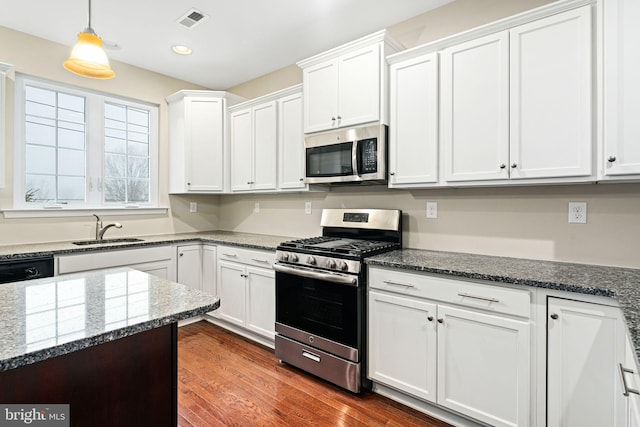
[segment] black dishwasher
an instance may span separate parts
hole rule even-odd
[[[40,278],[45,277],[50,277],[54,275],[54,263],[52,254],[45,256],[23,257],[18,258],[0,259],[0,284]]]

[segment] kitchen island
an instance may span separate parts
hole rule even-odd
[[[70,404],[71,425],[138,425],[177,426],[177,322],[215,310],[220,306],[218,298],[130,268],[115,268],[0,285],[0,404]]]

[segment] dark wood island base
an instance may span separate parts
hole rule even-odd
[[[70,426],[177,426],[177,322],[77,351],[6,371],[0,373],[0,404],[70,404]]]

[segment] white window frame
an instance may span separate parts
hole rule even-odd
[[[6,173],[5,164],[5,128],[6,130],[5,122],[5,106],[6,80],[7,76],[13,69],[12,65],[0,62],[0,189],[5,187],[5,179]]]
[[[117,214],[136,213],[142,214],[157,213],[165,213],[167,209],[158,207],[159,154],[158,145],[159,105],[120,97],[37,78],[17,73],[15,86],[14,167],[14,192],[13,209],[3,210],[6,218],[16,217],[85,216],[86,211]],[[85,203],[65,205],[56,205],[27,203],[24,199],[25,189],[25,97],[27,84],[47,89],[84,97],[86,101],[86,162],[87,174],[85,184]],[[149,176],[150,180],[149,201],[145,203],[132,204],[105,202],[101,185],[104,178],[104,102],[109,102],[149,111],[150,120],[149,141]]]

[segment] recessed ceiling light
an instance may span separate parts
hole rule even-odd
[[[177,54],[184,55],[188,55],[192,53],[192,51],[189,47],[181,45],[174,45],[173,47],[172,45],[172,50]]]

